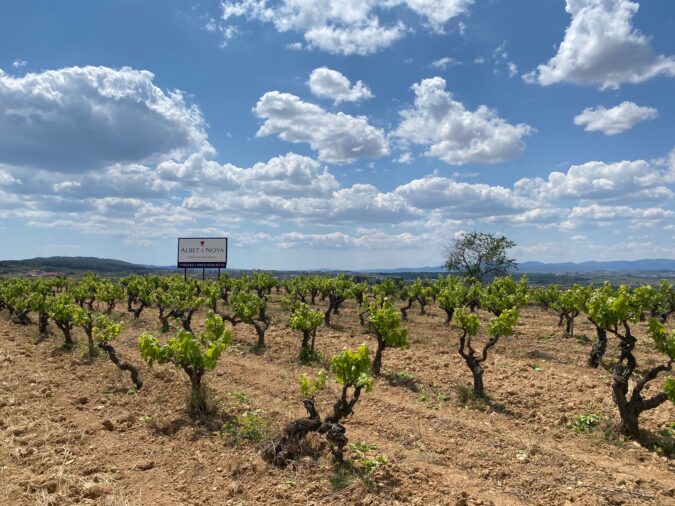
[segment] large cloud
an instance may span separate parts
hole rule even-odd
[[[118,70],[105,67],[72,67],[16,77],[0,72],[0,163],[67,172],[76,172],[97,169],[115,163],[140,162],[182,157],[189,153],[197,151],[208,153],[213,151],[208,143],[202,115],[197,107],[188,105],[179,91],[165,92],[153,84],[153,74],[125,67]]]
[[[338,54],[369,54],[387,47],[403,37],[408,29],[403,22],[397,20],[383,25],[379,13],[402,5],[423,18],[433,30],[440,31],[449,20],[465,12],[474,0],[351,0],[343,1],[321,0],[281,0],[277,2],[269,2],[265,0],[233,0],[223,2],[223,21],[229,22],[236,17],[244,17],[248,19],[272,23],[279,32],[298,32],[302,34],[308,47]]]
[[[396,188],[395,194],[405,199],[411,206],[429,211],[442,210],[446,214],[458,218],[477,218],[489,216],[512,215],[531,208],[537,205],[529,199],[519,197],[510,189],[500,186],[493,186],[486,184],[473,184],[458,182],[448,178],[437,176],[428,176],[420,179],[413,180]]]
[[[587,206],[575,206],[570,212],[566,220],[561,225],[561,229],[573,229],[578,228],[583,225],[589,226],[598,225],[605,226],[622,221],[630,221],[634,223],[657,223],[667,218],[672,218],[675,214],[673,211],[661,207],[639,208],[632,207],[625,205],[611,205],[591,204]]]
[[[339,163],[349,163],[362,158],[376,158],[389,154],[388,144],[384,131],[370,125],[364,116],[355,117],[342,113],[328,113],[319,106],[304,102],[295,95],[273,91],[263,95],[253,109],[256,115],[265,121],[256,134],[258,137],[276,134],[285,141],[297,143],[309,143],[312,148],[317,151],[320,159],[326,162]]]
[[[362,81],[358,81],[353,85],[342,73],[326,67],[321,67],[312,71],[308,82],[311,92],[316,96],[320,98],[325,98],[333,100],[336,105],[342,102],[356,102],[372,98],[373,96],[370,90]]]
[[[548,85],[565,81],[585,85],[597,85],[604,89],[609,88],[616,88],[623,83],[639,83],[659,75],[675,76],[675,59],[671,56],[655,55],[651,48],[649,39],[632,26],[632,19],[639,8],[639,4],[631,0],[566,0],[566,10],[573,18],[558,49],[557,54],[546,63],[538,66],[536,70],[524,76],[527,81]]]
[[[496,163],[516,158],[521,154],[524,148],[523,138],[534,130],[526,124],[513,125],[499,117],[495,111],[481,104],[475,111],[468,111],[462,103],[454,100],[451,93],[445,90],[446,82],[442,77],[434,77],[411,86],[416,95],[414,108],[401,110],[402,122],[393,134],[407,142],[429,146],[426,155],[439,158],[449,164],[460,165],[470,163]]]
[[[588,108],[574,118],[574,123],[578,125],[585,125],[585,131],[600,131],[607,135],[614,135],[630,129],[636,124],[640,122],[656,118],[659,112],[655,108],[639,106],[631,101],[625,101],[620,104],[609,109],[604,107]]]
[[[541,201],[581,199],[628,201],[637,201],[646,200],[659,201],[672,197],[673,193],[663,185],[668,179],[668,172],[663,170],[644,160],[635,160],[610,163],[595,161],[571,166],[566,173],[558,172],[551,172],[546,180],[539,178],[523,178],[514,185],[519,194]]]
[[[33,226],[71,227],[82,232],[127,236],[170,237],[186,229],[201,230],[226,224],[262,233],[261,226],[306,232],[306,227],[321,227],[326,239],[336,230],[345,235],[344,246],[363,247],[365,238],[353,240],[353,226],[395,227],[394,236],[423,228],[433,230],[484,224],[571,229],[593,227],[623,221],[632,226],[654,225],[673,219],[672,204],[674,195],[668,185],[674,180],[669,158],[653,161],[592,162],[572,167],[566,172],[552,172],[547,178],[521,179],[512,186],[461,182],[435,174],[401,183],[390,191],[385,191],[372,184],[341,185],[327,167],[308,157],[289,153],[246,168],[220,163],[195,155],[181,162],[167,161],[152,169],[142,165],[114,165],[96,173],[72,174],[43,171],[23,174],[20,180],[9,168],[0,169],[0,218],[16,217]],[[308,236],[288,244],[314,243],[317,238]]]
[[[427,232],[418,234],[408,232],[394,233],[388,233],[377,229],[357,228],[355,235],[342,232],[314,233],[292,232],[281,234],[278,239],[279,246],[283,248],[297,248],[301,247],[327,249],[363,249],[386,250],[405,248],[422,248],[432,243],[441,240],[436,234]]]
[[[292,153],[271,158],[268,162],[259,162],[248,168],[240,168],[230,164],[221,164],[212,160],[207,160],[197,154],[181,163],[173,161],[165,162],[158,166],[158,171],[161,178],[167,181],[180,182],[183,187],[201,188],[217,191],[243,191],[256,194],[283,197],[310,197],[326,195],[339,188],[339,184],[331,172],[314,159]]]

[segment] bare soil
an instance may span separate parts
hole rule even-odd
[[[114,314],[125,323],[123,333],[115,344],[119,356],[139,366],[145,385],[135,394],[128,376],[102,356],[90,364],[82,360],[83,347],[62,351],[60,331],[52,327],[53,338],[36,344],[37,326],[19,326],[0,317],[0,504],[207,505],[285,504],[554,505],[675,504],[675,466],[671,458],[652,444],[627,441],[616,435],[617,412],[612,401],[608,368],[618,353],[612,338],[603,366],[595,371],[585,366],[595,331],[581,316],[577,320],[577,338],[563,338],[555,316],[535,307],[525,308],[516,335],[501,340],[491,353],[484,376],[488,402],[461,401],[472,377],[457,352],[457,331],[443,325],[444,313],[435,307],[422,316],[416,307],[409,313],[410,349],[386,349],[383,362],[385,373],[355,407],[355,413],[345,424],[350,441],[376,444],[373,454],[385,455],[389,462],[366,478],[360,472],[338,472],[320,438],[310,437],[307,455],[287,469],[278,469],[263,462],[259,448],[290,420],[305,416],[297,383],[300,372],[314,373],[324,365],[300,366],[297,361],[301,335],[290,330],[277,302],[272,302],[273,323],[266,335],[268,348],[262,353],[253,353],[254,329],[240,324],[234,330],[234,344],[215,369],[205,375],[217,411],[198,420],[187,415],[185,400],[190,384],[183,372],[167,365],[148,368],[140,362],[136,338],[145,329],[158,333],[159,321],[154,309],[145,310],[138,321],[119,307]],[[334,328],[320,327],[316,340],[317,349],[326,356],[367,341],[374,352],[375,341],[361,331],[354,305],[347,304],[333,319]],[[221,425],[236,426],[236,416],[258,409],[268,428],[262,441],[232,440]],[[675,420],[675,407],[668,403],[640,417],[646,440],[655,439],[664,424]],[[640,330],[637,361],[643,369],[662,360]],[[605,417],[594,430],[577,435],[570,426],[577,415],[591,413]],[[322,413],[329,411],[339,386],[333,384],[316,399]],[[86,336],[78,329],[74,334],[83,344]],[[203,322],[203,314],[194,316],[196,328]],[[660,379],[646,393],[663,386]]]

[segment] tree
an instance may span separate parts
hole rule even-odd
[[[106,304],[106,314],[110,315],[118,301],[124,297],[124,287],[118,282],[107,280],[101,280],[96,287],[95,299]]]
[[[518,282],[515,282],[511,276],[506,276],[495,279],[483,289],[480,295],[480,306],[497,317],[504,311],[524,306],[529,301],[529,290],[526,276],[522,276]]]
[[[256,332],[258,337],[256,349],[261,350],[265,348],[265,332],[271,323],[271,318],[266,314],[267,306],[267,295],[260,297],[255,293],[249,292],[245,286],[239,286],[233,290],[229,300],[229,306],[234,315],[221,314],[222,319],[230,322],[234,328],[239,322],[253,326]]]
[[[316,379],[310,380],[304,373],[300,378],[300,388],[304,398],[303,403],[309,417],[297,419],[287,424],[281,436],[263,449],[263,457],[269,462],[279,467],[285,467],[291,461],[301,454],[301,443],[309,433],[314,432],[324,435],[331,446],[332,455],[339,464],[343,461],[343,450],[347,443],[346,430],[341,422],[350,416],[364,389],[367,393],[372,390],[374,380],[369,374],[371,366],[367,344],[363,344],[355,350],[346,349],[331,358],[331,370],[338,384],[342,384],[342,393],[333,406],[333,412],[323,420],[315,406],[314,397],[325,388],[327,378],[323,371],[319,372]]]
[[[426,314],[425,308],[433,297],[434,293],[433,288],[424,284],[421,279],[418,278],[415,282],[405,286],[401,293],[401,297],[403,300],[407,300],[407,305],[399,309],[404,321],[408,321],[408,311],[411,309],[414,302],[418,302],[420,306],[420,314],[422,315]]]
[[[488,323],[488,334],[489,338],[483,346],[481,351],[477,352],[474,346],[473,338],[478,335],[480,320],[478,315],[471,314],[464,308],[457,308],[454,312],[454,326],[462,332],[459,338],[459,347],[458,352],[472,372],[474,383],[473,388],[474,396],[481,398],[484,394],[483,374],[484,370],[482,364],[487,360],[489,350],[498,343],[500,338],[513,335],[515,327],[518,323],[519,315],[518,309],[527,303],[529,295],[526,276],[522,276],[517,284],[510,275],[496,279],[485,287],[481,294],[481,306],[494,315]]]
[[[161,364],[170,362],[185,372],[191,382],[190,409],[197,413],[205,413],[207,409],[205,391],[202,385],[202,377],[206,371],[214,369],[222,353],[230,343],[232,335],[231,331],[225,329],[222,318],[209,310],[205,323],[206,331],[202,332],[197,336],[183,329],[178,330],[176,336],[169,339],[165,345],[161,345],[157,337],[145,332],[139,337],[139,347],[142,359],[151,367],[154,362]]]
[[[532,299],[540,304],[545,310],[553,309],[555,304],[557,303],[560,297],[560,291],[557,286],[555,284],[542,287],[534,288],[531,293]]]
[[[612,325],[612,315],[609,306],[614,295],[614,291],[610,283],[606,282],[602,287],[591,291],[586,301],[585,310],[588,314],[588,320],[595,326],[596,330],[597,339],[591,350],[588,361],[588,365],[592,368],[597,368],[607,349],[607,328]]]
[[[145,277],[136,275],[131,275],[123,280],[123,284],[125,285],[127,297],[127,311],[133,313],[135,319],[141,318],[139,317],[144,308],[149,307],[151,303],[152,287],[150,286],[149,277]],[[134,304],[138,304],[135,308]]]
[[[52,320],[62,332],[64,336],[64,348],[72,348],[75,344],[71,333],[75,324],[75,320],[83,310],[78,305],[73,303],[72,299],[68,293],[62,293],[47,299],[47,311],[49,316]]]
[[[47,331],[49,316],[48,309],[48,301],[53,289],[52,283],[42,279],[35,282],[33,286],[33,290],[29,297],[31,308],[34,311],[38,313],[38,323],[39,339],[41,340],[47,338]]]
[[[89,311],[93,311],[93,305],[96,300],[98,286],[101,280],[95,274],[87,272],[82,279],[69,289],[70,294],[78,305],[82,308],[86,306]]]
[[[565,326],[565,337],[574,337],[574,321],[581,311],[585,308],[589,293],[587,289],[579,285],[575,285],[571,288],[561,292],[557,300],[553,302],[551,306],[559,315],[559,321],[558,326]]]
[[[517,268],[516,261],[507,255],[508,251],[517,244],[504,236],[482,232],[469,232],[462,234],[449,243],[446,249],[444,266],[452,272],[457,272],[469,278],[473,278],[483,282],[487,278],[493,276],[504,276],[512,269]]]
[[[31,324],[28,315],[32,309],[30,303],[31,286],[30,282],[22,279],[12,278],[2,285],[0,285],[0,293],[1,307],[7,308],[14,322],[19,324],[26,325]]]
[[[92,361],[98,354],[95,344],[93,334],[93,329],[95,325],[95,318],[92,313],[81,307],[74,306],[72,320],[74,325],[82,327],[87,337],[88,348],[87,353],[87,360]]]
[[[93,338],[96,342],[99,348],[106,352],[109,358],[120,370],[130,372],[131,379],[135,386],[136,390],[140,390],[143,384],[139,376],[138,370],[131,363],[123,362],[118,358],[116,351],[110,342],[119,336],[122,327],[120,323],[115,323],[107,315],[100,315],[95,319],[95,323],[92,329]]]
[[[407,329],[401,327],[401,315],[393,307],[387,298],[382,300],[370,302],[369,313],[366,329],[368,333],[374,335],[377,341],[377,348],[372,365],[372,371],[375,376],[379,375],[381,370],[383,351],[387,348],[407,348],[409,345]]]
[[[302,363],[306,363],[312,360],[315,356],[315,340],[317,328],[324,322],[324,314],[320,311],[313,310],[305,303],[300,302],[295,305],[292,313],[289,318],[289,325],[293,330],[302,332],[302,340],[299,358]]]
[[[455,325],[462,333],[459,338],[459,353],[473,374],[473,392],[475,397],[484,397],[483,375],[484,371],[482,364],[488,359],[488,352],[498,341],[500,337],[512,335],[519,318],[519,311],[515,308],[502,311],[499,316],[494,317],[490,320],[488,328],[489,339],[484,345],[481,352],[477,354],[473,346],[472,338],[479,334],[480,320],[477,315],[468,313],[464,308],[458,308],[455,313]]]
[[[321,294],[329,299],[329,303],[328,307],[324,313],[324,322],[329,328],[331,325],[331,314],[339,314],[339,308],[341,304],[351,296],[351,290],[354,283],[343,275],[338,275],[337,277],[331,278],[324,278],[320,288]]]
[[[634,353],[637,340],[632,331],[632,327],[637,323],[646,307],[643,290],[632,291],[623,284],[616,291],[596,290],[592,295],[588,307],[589,315],[594,323],[618,338],[621,352],[618,360],[612,368],[612,387],[613,399],[619,411],[621,421],[620,428],[622,434],[634,439],[639,437],[639,417],[642,412],[656,408],[667,400],[675,401],[675,385],[672,378],[667,378],[663,391],[647,399],[643,398],[644,388],[660,374],[671,370],[675,355],[675,332],[668,332],[658,319],[652,318],[649,323],[648,333],[654,341],[657,350],[665,354],[668,359],[667,363],[648,368],[640,379],[636,381],[629,395],[629,383],[639,367]]]
[[[469,304],[469,291],[461,279],[449,275],[447,278],[442,278],[437,281],[438,286],[440,290],[437,299],[439,306],[446,314],[445,325],[449,325],[453,317],[454,311],[459,308]]]

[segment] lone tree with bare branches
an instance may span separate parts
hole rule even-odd
[[[458,273],[468,278],[473,278],[483,282],[489,277],[506,276],[510,270],[517,268],[516,261],[508,256],[508,251],[517,245],[516,243],[504,236],[490,233],[473,231],[461,234],[450,242],[446,248],[444,265],[449,271]]]

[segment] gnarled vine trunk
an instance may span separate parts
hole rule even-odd
[[[399,309],[402,315],[402,320],[404,321],[408,321],[408,312],[412,307],[412,305],[415,299],[413,298],[409,298],[408,301],[407,305]]]
[[[386,344],[380,334],[376,332],[375,336],[377,340],[378,345],[376,351],[372,364],[372,371],[374,375],[379,376],[381,371],[382,360],[383,352],[386,346]]]
[[[106,352],[109,358],[113,364],[123,371],[127,371],[130,373],[131,379],[137,390],[140,390],[143,384],[140,378],[138,371],[135,366],[127,362],[123,362],[117,357],[116,350],[108,342],[104,341],[98,344],[99,348]]]
[[[639,438],[639,416],[644,411],[656,408],[667,400],[666,392],[661,392],[648,399],[643,399],[642,392],[647,383],[655,379],[659,373],[672,370],[673,359],[666,364],[657,366],[649,370],[635,385],[629,399],[628,394],[628,385],[636,366],[636,362],[633,352],[637,339],[632,335],[628,325],[624,324],[624,335],[620,334],[616,331],[612,331],[620,340],[621,355],[612,372],[612,385],[613,399],[619,410],[620,418],[620,432],[630,438],[635,439]]]
[[[287,424],[282,434],[277,440],[270,443],[263,448],[262,455],[266,461],[278,467],[285,467],[301,453],[301,443],[310,432],[316,432],[323,435],[331,446],[331,452],[336,462],[343,462],[344,456],[344,448],[347,444],[346,429],[340,422],[352,414],[355,405],[360,397],[361,387],[355,387],[351,400],[347,400],[348,385],[344,385],[340,397],[336,401],[333,407],[333,413],[322,421],[312,399],[305,399],[303,403],[308,414],[307,418],[301,418]]]
[[[64,346],[71,347],[75,344],[73,340],[71,335],[72,325],[68,322],[64,323],[56,322],[57,327],[61,330],[64,336]]]
[[[39,315],[38,321],[39,339],[41,340],[46,339],[47,335],[48,324],[49,316],[47,312],[40,312]]]
[[[590,353],[588,361],[588,365],[593,368],[597,368],[599,366],[600,362],[606,351],[607,345],[607,332],[603,329],[597,326],[596,327],[597,341],[593,346]]]
[[[454,314],[454,308],[450,308],[446,309],[444,308],[443,310],[445,311],[446,315],[445,325],[449,325],[451,321]]]
[[[460,355],[465,361],[473,376],[473,392],[475,397],[484,397],[484,388],[483,377],[484,371],[482,364],[487,358],[488,352],[490,348],[497,344],[499,336],[493,336],[486,342],[480,355],[477,355],[472,345],[470,337],[465,330],[460,337],[458,350]]]

